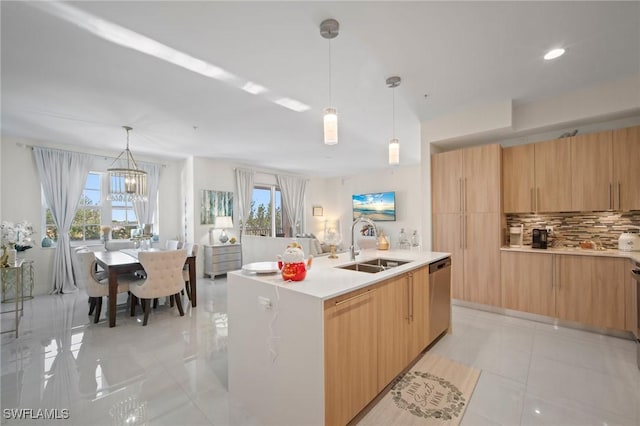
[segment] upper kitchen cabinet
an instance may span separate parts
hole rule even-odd
[[[531,212],[535,210],[534,190],[535,192],[534,144],[522,145],[504,148],[502,152],[503,192],[503,206],[504,212],[514,213],[527,212]]]
[[[493,212],[500,212],[500,158],[501,146],[496,144],[482,146],[436,154],[432,155],[432,207],[434,213]]]
[[[571,210],[571,148],[569,139],[558,139],[549,141],[510,147],[503,149],[503,174],[502,178],[503,186],[503,210],[507,213],[546,212],[567,211]]]
[[[500,196],[501,168],[501,146],[498,144],[491,144],[467,149],[463,150],[463,174],[462,178],[463,200],[463,208],[464,212],[475,213],[493,213],[500,212]]]
[[[432,181],[432,209],[434,213],[460,213],[462,209],[462,151],[457,150],[432,155],[432,162],[431,173]]]
[[[571,148],[572,194],[572,211],[593,211],[614,209],[614,184],[612,180],[612,149],[613,131],[605,131],[581,135],[570,138]]]
[[[627,128],[613,131],[613,142],[612,181],[614,196],[614,208],[620,210],[640,210],[640,166],[640,126]]]

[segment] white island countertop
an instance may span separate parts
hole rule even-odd
[[[279,272],[271,274],[258,274],[241,270],[228,273],[245,277],[250,277],[256,280],[303,294],[325,300],[380,282],[392,277],[431,263],[450,257],[450,253],[413,250],[362,250],[353,262],[348,252],[338,254],[338,259],[329,259],[327,255],[313,258],[311,269],[307,271],[305,280],[297,282],[287,282],[283,280]],[[338,267],[370,260],[377,258],[382,258],[401,261],[408,261],[408,263],[377,273],[371,273],[342,269]]]

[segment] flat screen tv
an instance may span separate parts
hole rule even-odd
[[[353,210],[353,220],[363,216],[375,221],[396,221],[395,192],[377,192],[379,193],[357,194],[352,196]]]

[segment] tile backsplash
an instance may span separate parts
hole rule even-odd
[[[604,248],[617,249],[618,245],[618,238],[622,232],[628,231],[627,225],[640,226],[640,211],[630,211],[626,212],[598,212],[531,214],[506,214],[507,227],[524,225],[523,245],[531,245],[533,228],[543,229],[547,226],[552,226],[555,234],[549,238],[550,243],[554,245],[577,246],[581,241],[599,239]],[[505,234],[508,239],[508,228]],[[509,242],[504,242],[506,246]]]

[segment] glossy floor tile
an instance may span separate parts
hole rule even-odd
[[[185,307],[185,317],[179,317],[176,309],[163,305],[153,311],[147,327],[141,326],[142,314],[130,318],[124,304],[118,308],[116,328],[109,329],[105,316],[95,325],[89,316],[86,296],[79,294],[59,296],[40,296],[26,303],[19,339],[3,334],[0,351],[2,424],[116,425],[121,424],[178,425],[260,425],[259,421],[229,396],[227,389],[227,345],[226,278],[198,280],[198,308]],[[635,362],[635,345],[631,341],[455,306],[453,312],[453,334],[443,336],[431,351],[483,370],[462,422],[463,425],[640,425],[640,373]],[[32,409],[31,416],[41,415],[41,419],[21,420],[7,418],[5,409]],[[58,416],[61,420],[43,420],[43,415]],[[50,409],[46,414],[37,409]],[[118,300],[125,304],[125,296]]]

